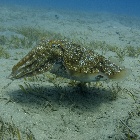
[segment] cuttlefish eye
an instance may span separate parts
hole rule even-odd
[[[55,48],[60,48],[61,47],[60,44],[52,44],[52,47]]]
[[[95,77],[96,81],[102,81],[103,79],[103,81],[108,79],[104,76],[102,75],[98,75]]]
[[[98,75],[98,77],[97,75],[95,79],[98,80],[102,79],[104,76],[100,75]]]

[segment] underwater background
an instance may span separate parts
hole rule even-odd
[[[140,0],[0,0],[0,140],[140,140]],[[50,49],[41,52],[33,51],[28,55],[31,50],[39,46],[40,49],[42,39],[49,40],[53,42],[62,40],[69,44],[74,43],[74,47],[70,47],[70,51],[65,47],[65,58],[67,61],[67,56],[75,56],[72,58],[77,58],[74,52],[76,48],[83,48],[90,51],[81,52],[89,59],[88,53],[93,54],[98,54],[110,62],[118,66],[127,71],[125,75],[120,75],[118,79],[112,79],[107,77],[109,81],[99,81],[84,83],[72,79],[70,74],[69,78],[64,74],[68,74],[64,66],[60,67],[54,66],[54,71],[46,69],[46,72],[30,77],[26,77],[26,70],[31,69],[36,71],[36,62],[41,63],[37,66],[42,66],[50,54],[52,61],[56,58],[51,56]],[[18,78],[18,72],[24,74],[23,78]],[[27,67],[24,65],[26,60],[30,63]],[[46,57],[41,60],[33,57],[42,58],[42,54]],[[13,72],[13,80],[8,76]],[[49,61],[45,66],[52,65]],[[55,55],[55,45],[53,49]],[[21,59],[27,55],[26,59]],[[32,63],[35,59],[35,65]],[[81,76],[77,77],[81,80]],[[47,48],[48,46],[43,47]]]
[[[139,5],[140,7],[140,1],[138,0],[29,0],[9,0],[3,1],[1,0],[0,3],[0,4],[13,5],[31,6],[34,7],[50,7],[71,10],[89,11],[90,12],[109,12],[117,14],[122,14],[132,16],[140,16],[140,10]]]

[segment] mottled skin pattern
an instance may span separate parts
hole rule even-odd
[[[89,50],[77,44],[63,40],[42,40],[40,44],[36,47],[34,48],[12,68],[12,72],[10,76],[11,79],[17,79],[19,78],[31,76],[43,73],[49,71],[51,71],[54,66],[55,68],[55,64],[59,64],[60,66],[59,68],[63,67],[63,72],[64,70],[67,76],[67,78],[77,80],[77,81],[88,82],[104,80],[111,79],[118,76],[120,73],[124,71],[125,70],[110,61],[103,56],[96,53],[92,50]],[[55,74],[57,75],[57,71]]]

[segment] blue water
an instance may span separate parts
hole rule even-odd
[[[104,12],[108,12],[116,14],[126,15],[133,16],[139,16],[140,18],[140,0],[6,0],[4,1],[0,0],[0,4],[18,5],[28,6],[39,7],[50,7],[63,9],[76,10],[84,11],[88,11],[93,12],[91,11]]]

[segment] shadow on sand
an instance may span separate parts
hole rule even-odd
[[[15,103],[20,104],[23,106],[26,106],[30,108],[35,108],[39,109],[44,108],[42,109],[48,108],[52,108],[52,110],[56,111],[61,107],[69,108],[74,110],[77,109],[84,111],[92,110],[92,111],[97,109],[101,104],[106,103],[111,103],[112,97],[112,93],[110,90],[106,90],[98,88],[92,87],[86,87],[88,86],[82,87],[82,88],[78,86],[73,87],[65,86],[67,87],[44,86],[46,87],[40,86],[42,87],[35,87],[31,89],[24,89],[27,91],[25,92],[22,90],[17,90],[9,93],[10,99],[15,102]]]

